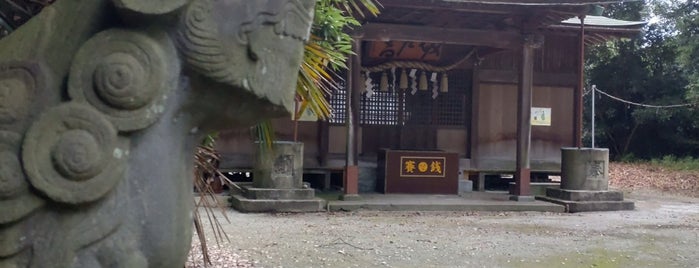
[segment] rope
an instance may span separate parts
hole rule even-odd
[[[360,70],[371,72],[377,72],[382,71],[393,68],[414,69],[418,69],[426,71],[435,72],[444,72],[452,70],[466,61],[476,52],[476,49],[472,49],[466,56],[460,60],[450,65],[444,66],[437,66],[418,61],[394,61],[388,62],[374,66],[370,67],[364,67]]]
[[[695,106],[699,103],[673,104],[675,105],[653,105],[638,103],[622,99],[618,97],[609,94],[597,88],[593,85],[591,90],[595,90],[597,92],[617,101],[619,101],[627,104],[632,105],[649,108],[657,108],[661,109],[670,108],[675,108],[686,107]]]

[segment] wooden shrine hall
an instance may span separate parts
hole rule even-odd
[[[583,87],[584,46],[619,38],[631,38],[638,35],[645,23],[623,21],[597,16],[605,4],[623,2],[608,0],[380,0],[383,8],[379,17],[369,18],[351,32],[355,40],[344,87],[329,97],[335,116],[326,122],[307,121],[297,122],[297,140],[304,143],[304,167],[307,172],[344,172],[341,188],[347,196],[374,191],[388,193],[434,193],[457,194],[458,180],[489,173],[508,173],[514,175],[516,185],[509,190],[513,200],[529,200],[531,174],[560,174],[562,147],[582,147]],[[247,132],[231,131],[221,134],[217,148],[223,155],[222,169],[230,169],[253,166],[249,163],[254,146]],[[294,122],[288,118],[274,121],[277,138],[293,140]]]

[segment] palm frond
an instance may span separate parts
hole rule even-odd
[[[212,185],[216,183],[220,183],[229,187],[229,189],[239,189],[237,185],[220,172],[218,165],[220,161],[220,155],[214,150],[215,137],[210,135],[199,145],[195,153],[194,186],[195,190],[198,194],[198,199],[194,199],[195,205],[195,209],[193,213],[194,226],[206,264],[211,264],[206,237],[205,224],[212,228],[213,237],[218,246],[224,240],[230,242],[230,239],[225,232],[221,224],[221,220],[213,210],[218,208],[226,221],[231,222],[226,212],[227,204],[221,203],[218,199]]]

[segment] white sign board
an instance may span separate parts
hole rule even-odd
[[[534,126],[551,126],[551,108],[532,107],[531,110],[531,125]]]
[[[317,116],[312,110],[310,107],[308,107],[303,111],[305,112],[301,113],[298,119],[298,121],[318,121],[318,117]],[[293,114],[292,116],[292,121],[293,119]]]

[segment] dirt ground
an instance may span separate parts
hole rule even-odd
[[[232,242],[214,250],[214,267],[612,267],[699,267],[699,199],[664,195],[659,193],[646,192],[630,194],[629,198],[635,200],[637,209],[633,211],[567,214],[535,213],[395,212],[368,212],[296,214],[245,214],[230,212],[231,222],[223,224]],[[196,268],[200,265],[193,261],[189,265]]]
[[[624,166],[611,166],[610,184],[625,191],[626,198],[636,202],[636,211],[565,214],[522,212],[487,213],[483,212],[352,212],[297,214],[243,214],[230,210],[231,223],[222,223],[232,242],[212,247],[213,267],[699,267],[699,199],[696,192],[687,190],[696,189],[696,174],[680,174],[674,179],[689,180],[691,184],[683,183],[680,190],[674,190],[671,178],[659,183],[653,171]],[[188,267],[203,267],[200,250],[194,245]]]

